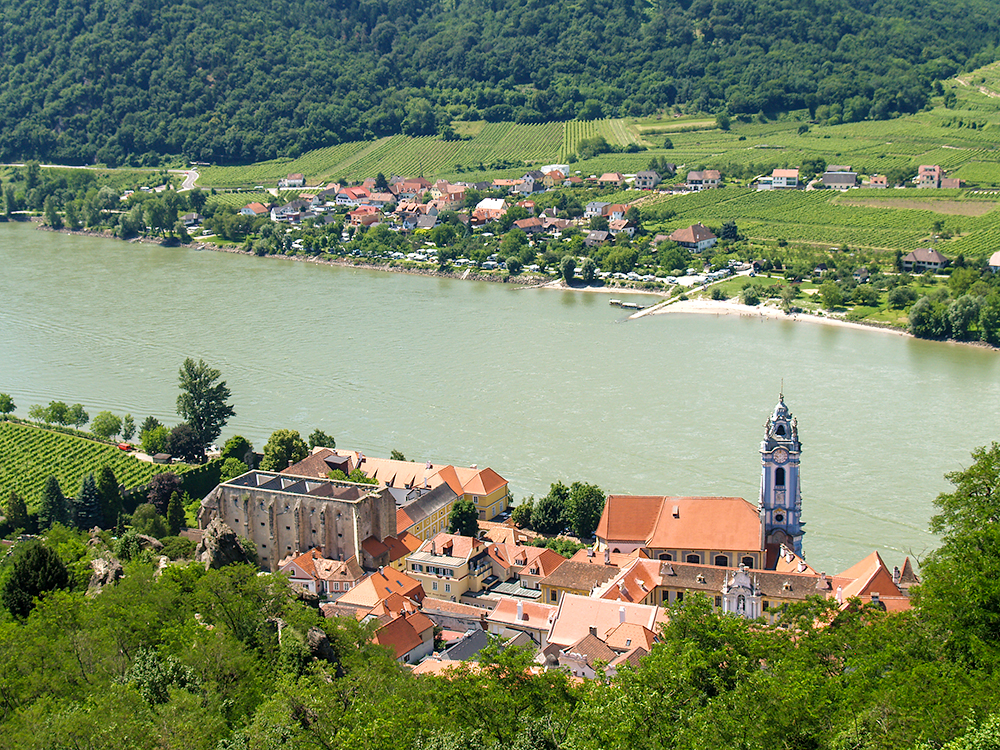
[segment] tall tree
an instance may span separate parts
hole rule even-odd
[[[186,462],[197,462],[203,456],[203,447],[200,442],[193,427],[188,423],[180,423],[170,431],[167,441],[167,450],[173,457],[182,459]]]
[[[604,508],[606,497],[602,490],[595,485],[575,482],[570,487],[565,513],[569,525],[574,535],[582,539],[593,536]]]
[[[105,439],[111,439],[120,432],[122,423],[121,418],[108,411],[102,411],[95,416],[91,423],[91,430],[95,436]]]
[[[250,467],[253,462],[253,445],[245,437],[238,435],[234,435],[227,440],[224,445],[220,455],[224,459],[234,458]]]
[[[12,397],[8,394],[4,393],[0,393],[0,414],[4,417],[12,413],[16,410],[16,405]]]
[[[96,486],[101,502],[101,511],[105,526],[109,528],[116,527],[123,508],[122,499],[119,484],[113,469],[110,465],[104,464],[98,471],[96,478]]]
[[[460,500],[455,502],[449,515],[449,532],[463,536],[473,537],[477,536],[479,531],[478,516],[478,512],[475,506],[471,501],[465,500]]]
[[[98,491],[93,473],[85,476],[79,493],[74,502],[74,509],[75,523],[78,528],[85,530],[103,526],[104,519],[103,517],[101,497]]]
[[[14,531],[28,529],[29,519],[26,504],[23,497],[12,490],[4,508],[4,512],[9,526]]]
[[[186,358],[179,372],[179,384],[182,392],[177,399],[177,413],[187,421],[194,428],[204,456],[204,449],[218,437],[229,418],[235,415],[235,411],[228,402],[231,393],[225,381],[220,380],[221,374],[219,370],[210,367],[201,359],[197,363],[191,358]]]
[[[123,418],[121,432],[123,440],[127,442],[130,441],[135,434],[136,430],[134,419],[131,414],[126,414]]]
[[[283,429],[273,432],[263,450],[263,458],[260,465],[261,469],[267,471],[281,471],[289,466],[302,460],[309,455],[309,449],[297,431]]]
[[[56,477],[50,474],[43,489],[38,515],[39,529],[47,530],[57,523],[66,525],[69,520],[68,504]]]
[[[184,508],[180,491],[174,491],[171,496],[168,504],[166,518],[169,533],[172,537],[178,535],[184,524]]]
[[[319,429],[315,429],[309,436],[309,448],[311,450],[317,447],[324,447],[332,449],[336,447],[335,439]]]
[[[69,407],[67,414],[67,423],[72,425],[78,429],[86,425],[89,420],[89,416],[81,404],[77,403]]]
[[[977,665],[1000,665],[1000,575],[1000,443],[994,442],[989,446],[976,449],[972,454],[973,462],[967,469],[946,474],[946,478],[955,487],[952,492],[940,494],[934,502],[940,512],[931,519],[931,531],[942,535],[942,544],[922,562],[923,583],[914,591],[919,610],[938,627],[955,655],[968,658]]]
[[[172,472],[165,472],[155,475],[148,486],[147,500],[155,509],[161,515],[167,512],[169,502],[172,495],[180,489],[180,481],[176,474]]]
[[[46,421],[52,424],[64,425],[69,424],[69,407],[64,402],[58,401],[51,401],[46,410],[47,414]]]
[[[34,600],[50,591],[67,587],[69,582],[69,577],[66,567],[55,552],[45,545],[41,540],[33,539],[19,546],[15,553],[11,571],[0,592],[0,600],[8,611],[16,617],[25,618],[34,606]]]

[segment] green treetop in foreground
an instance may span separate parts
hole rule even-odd
[[[228,403],[231,393],[225,381],[220,380],[221,374],[219,370],[209,367],[202,359],[196,363],[192,358],[186,358],[179,371],[179,384],[181,392],[177,399],[177,413],[191,425],[201,446],[203,456],[204,449],[217,439],[229,418],[235,415],[235,409]]]

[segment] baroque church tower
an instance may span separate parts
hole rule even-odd
[[[800,519],[801,509],[800,479],[799,475],[801,446],[798,436],[797,422],[783,401],[783,394],[779,394],[779,400],[765,425],[765,435],[760,446],[762,468],[759,503],[758,507],[762,524],[765,544],[783,544],[797,555],[803,556],[802,546],[803,524]]]

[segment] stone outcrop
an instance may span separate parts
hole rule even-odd
[[[148,535],[138,534],[137,538],[143,550],[151,550],[154,552],[158,552],[163,549],[163,545],[157,538]]]
[[[307,634],[307,645],[310,652],[313,657],[324,660],[330,663],[336,663],[336,655],[334,651],[327,635],[323,630],[317,627],[311,627]]]
[[[103,557],[94,558],[91,562],[91,566],[94,571],[88,585],[87,595],[96,595],[106,586],[113,585],[123,577],[123,567],[117,558],[108,554]]]
[[[206,569],[217,569],[233,563],[248,563],[256,565],[256,560],[250,559],[244,550],[239,539],[233,530],[219,518],[214,518],[204,531],[204,536],[195,550],[194,559],[205,564]]]

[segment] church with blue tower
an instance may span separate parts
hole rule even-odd
[[[805,525],[801,520],[800,458],[801,452],[797,421],[784,403],[783,394],[779,394],[779,401],[765,424],[765,433],[760,445],[761,463],[761,476],[758,509],[762,525],[765,545],[783,545],[798,556],[803,557],[802,541]]]

